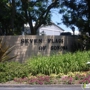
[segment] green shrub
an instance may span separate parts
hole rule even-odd
[[[4,82],[12,80],[16,77],[19,77],[17,78],[21,77],[23,77],[21,78],[25,77],[29,75],[28,67],[24,64],[20,64],[19,62],[3,62],[5,63],[0,63],[0,82]]]
[[[56,77],[60,77],[64,74],[70,74],[68,75],[72,76],[72,73],[69,72],[85,71],[90,70],[90,68],[87,64],[86,66],[86,62],[90,60],[90,51],[86,51],[80,52],[78,50],[78,52],[71,54],[73,53],[69,53],[61,55],[57,54],[58,55],[53,55],[48,57],[44,56],[40,56],[32,58],[31,58],[24,63],[20,64],[22,63],[16,62],[0,62],[0,84],[1,82],[5,82],[11,80],[12,80],[16,77],[18,78],[22,78],[27,77],[32,74],[33,75],[38,75],[36,74],[41,75],[39,74],[44,75],[42,74],[46,75],[50,75],[54,74],[59,76]]]
[[[90,66],[89,68],[86,64],[86,62],[90,60],[90,51],[85,51],[81,52],[79,51],[75,53],[69,53],[61,55],[57,54],[59,55],[53,55],[48,57],[44,56],[35,57],[28,60],[27,59],[26,65],[27,63],[28,68],[30,68],[30,71],[28,71],[34,75],[38,74],[39,73],[46,74],[44,75],[49,75],[53,73],[57,74],[62,73],[68,74],[66,73],[70,72],[81,71],[86,71],[90,69]]]

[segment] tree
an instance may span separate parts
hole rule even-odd
[[[15,0],[12,0],[12,1],[11,5],[12,3],[11,8],[11,16],[12,14],[11,22],[11,26],[13,32],[14,26],[15,17],[16,9],[15,4]]]
[[[17,34],[21,34],[21,32],[22,28],[21,28],[25,22],[24,17],[19,13],[17,9],[18,5],[18,0],[1,0],[0,3],[0,35],[10,35]]]
[[[56,8],[59,6],[59,0],[51,0],[53,1],[49,0],[40,0],[42,1],[38,0],[21,0],[22,5],[21,3],[21,10],[22,8],[21,12],[25,17],[26,21],[28,22],[30,26],[31,34],[34,35],[36,34],[39,27],[43,24],[46,25],[44,24],[49,24],[51,19],[50,20],[51,16],[51,9]],[[33,22],[35,22],[35,26],[33,26]]]
[[[8,14],[10,10],[6,5],[5,3],[8,1],[5,0],[1,0],[0,3],[0,34],[5,34],[6,31],[7,33],[7,28],[9,25],[10,18]],[[8,20],[8,24],[7,22]]]
[[[59,13],[62,13],[63,14],[63,18],[62,19],[63,23],[67,26],[71,26],[70,27],[74,25],[77,26],[80,32],[89,32],[90,34],[90,0],[62,0],[61,5],[63,8],[61,8]]]
[[[62,0],[61,5],[63,8],[60,9],[60,13],[64,14],[63,15],[63,16],[62,20],[64,24],[70,27],[77,26],[80,32],[81,32],[81,36],[80,34],[78,38],[80,39],[76,42],[76,45],[75,43],[73,44],[74,48],[72,47],[75,51],[76,48],[76,50],[80,49],[78,50],[90,50],[90,0]],[[89,36],[86,35],[86,32],[89,32]]]
[[[3,33],[1,34],[7,34],[5,35],[14,34],[20,34],[20,33],[22,30],[22,28],[25,23],[29,23],[32,36],[33,35],[35,35],[36,34],[39,27],[43,24],[46,25],[44,24],[49,24],[51,20],[51,9],[53,9],[59,7],[59,0],[1,0],[0,3],[0,24],[1,30]],[[35,22],[35,26],[33,26],[33,22]]]

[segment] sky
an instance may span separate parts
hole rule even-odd
[[[61,18],[62,20],[62,15],[58,13],[58,9],[53,10],[51,11],[52,13],[52,19],[51,17],[52,22],[54,22],[57,26],[57,23],[60,23],[58,26],[65,30],[67,32],[71,32],[72,34],[72,32],[71,28],[67,27],[62,23]],[[79,33],[77,28],[75,26],[75,34],[78,34]]]

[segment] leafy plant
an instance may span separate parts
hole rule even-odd
[[[14,49],[14,46],[10,47],[11,46],[6,45],[6,43],[2,43],[2,40],[0,40],[0,62],[2,62],[10,60],[16,57],[16,55],[14,56],[10,56],[10,52],[11,54],[13,47]]]
[[[44,56],[40,56],[32,58],[30,58],[30,59],[26,61],[26,63],[30,71],[30,73],[32,73],[34,75],[41,73],[47,75],[49,75],[53,73],[56,74],[62,73],[67,74],[68,72],[83,71],[88,71],[90,68],[90,66],[89,68],[87,64],[86,66],[86,62],[89,60],[90,56],[90,51],[83,51],[81,52],[79,51],[75,53],[68,53],[61,55],[60,54],[54,55],[48,57]]]
[[[45,75],[43,76],[35,76],[37,77],[33,76],[30,78],[24,77],[26,78],[14,78],[14,81],[20,83],[27,82],[25,83],[34,84],[41,84],[39,85],[45,84],[49,84],[50,82],[50,77]]]
[[[22,64],[18,62],[3,62],[5,63],[1,62],[0,65],[0,82],[4,82],[13,80],[15,77],[21,78],[19,77],[23,78],[28,76],[29,75],[29,71],[28,67],[24,64]]]
[[[20,64],[22,63],[16,62],[3,62],[5,63],[1,62],[0,65],[0,82],[5,82],[11,80],[12,80],[16,77],[19,78],[23,78],[28,77],[28,79],[31,75],[39,77],[44,77],[44,75],[50,75],[52,77],[59,78],[57,77],[62,77],[64,75],[68,75],[69,77],[74,77],[74,75],[75,74],[76,75],[78,76],[75,76],[75,80],[81,79],[86,75],[84,74],[85,73],[81,74],[77,72],[85,71],[89,71],[90,69],[90,67],[86,64],[87,60],[88,62],[90,58],[90,51],[82,51],[84,52],[77,51],[79,52],[71,53],[67,53],[62,55],[58,54],[47,57],[45,56],[39,56],[32,58],[31,58],[24,63]],[[68,77],[67,81],[72,81],[72,82],[68,82],[68,83],[72,83],[73,82],[71,79],[71,78],[69,79]],[[76,72],[74,73],[73,75],[73,72]],[[87,74],[90,75],[90,73]],[[82,78],[78,78],[81,77],[82,77]],[[57,82],[56,80],[55,83]]]
[[[73,84],[74,82],[74,78],[67,76],[63,77],[62,76],[61,80],[63,83],[64,84]]]

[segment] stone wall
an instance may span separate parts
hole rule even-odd
[[[42,36],[27,35],[23,36],[2,36],[2,37],[0,35],[0,39],[1,37],[4,43],[5,41],[7,44],[7,45],[11,46],[15,45],[14,49],[13,50],[11,55],[17,55],[16,59],[15,60],[22,62],[29,58],[29,57],[39,55],[48,55],[48,56],[55,53],[55,54],[58,53],[63,53],[67,51],[70,51],[71,49],[71,44],[74,42],[75,38],[76,37],[70,36]]]

